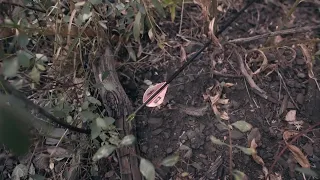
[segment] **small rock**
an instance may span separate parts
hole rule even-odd
[[[303,79],[307,77],[306,76],[304,73],[299,72],[297,75],[298,77]]]
[[[296,100],[299,104],[303,104],[304,102],[304,95],[302,93],[298,93],[300,94],[297,94]]]
[[[294,105],[290,100],[287,105],[287,109],[295,109],[295,106]]]
[[[190,139],[194,138],[195,136],[196,138],[197,133],[195,131],[191,130],[190,130],[186,132],[187,137]]]
[[[148,149],[148,147],[144,145],[143,147],[142,145],[141,152],[146,153],[147,153]]]
[[[236,140],[241,139],[244,137],[244,134],[237,130],[232,130],[231,133],[231,138]]]
[[[169,154],[173,152],[173,149],[171,148],[167,148],[166,151],[167,154]]]
[[[163,135],[165,139],[168,139],[170,137],[170,133],[168,132],[163,132]]]
[[[297,64],[300,65],[304,65],[305,64],[305,60],[301,58],[297,58],[296,61]]]
[[[221,132],[229,130],[228,129],[226,126],[220,123],[215,124],[216,128]]]
[[[305,144],[302,148],[304,151],[308,156],[312,156],[313,154],[313,146],[312,145],[308,143],[309,144]]]
[[[165,129],[160,128],[158,129],[157,129],[151,132],[153,133],[150,134],[154,135],[158,135]]]
[[[158,118],[152,117],[148,119],[148,123],[151,127],[155,129],[160,127],[163,123],[163,119],[162,118]]]
[[[295,87],[295,81],[292,79],[288,79],[287,81],[287,85],[292,88]]]

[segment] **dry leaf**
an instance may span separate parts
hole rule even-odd
[[[294,157],[301,166],[305,168],[310,168],[310,164],[308,160],[301,150],[297,147],[293,145],[289,144],[287,144],[289,150],[291,151],[294,156]]]
[[[302,50],[303,55],[305,56],[305,60],[307,65],[308,71],[308,76],[315,81],[316,84],[320,92],[320,88],[316,78],[313,72],[313,68],[312,57],[308,50],[308,48],[303,44],[299,44],[299,45]]]
[[[285,140],[286,144],[288,140],[294,136],[298,134],[298,132],[294,131],[285,131],[283,134],[283,139]]]
[[[178,109],[182,112],[192,116],[196,116],[199,117],[204,116],[208,109],[208,105],[201,107],[189,107],[179,104],[177,104]]]
[[[224,120],[229,120],[230,118],[226,112],[224,111],[220,114],[220,118]]]
[[[214,18],[210,21],[209,26],[208,38],[209,37],[210,37],[214,44],[220,46],[218,47],[222,48],[222,46],[219,41],[217,37],[215,35],[214,30],[215,18]]]
[[[248,137],[248,144],[250,148],[251,146],[251,144],[254,139],[256,141],[254,142],[258,145],[259,144],[261,140],[261,136],[260,132],[258,128],[253,128],[249,134]]]
[[[187,59],[186,51],[185,50],[183,46],[181,46],[180,50],[180,54],[181,62],[185,62]]]
[[[229,99],[220,99],[216,102],[219,104],[221,104],[225,105],[229,104]]]
[[[285,120],[289,122],[297,121],[296,120],[296,110],[290,110],[286,115]]]

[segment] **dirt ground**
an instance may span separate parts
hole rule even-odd
[[[267,70],[253,77],[256,84],[266,92],[275,102],[263,99],[252,91],[249,84],[241,74],[233,47],[224,46],[225,51],[221,52],[218,46],[210,46],[169,85],[165,103],[159,108],[145,108],[138,113],[136,120],[137,125],[136,129],[140,155],[158,165],[162,159],[179,151],[181,160],[173,167],[156,166],[157,178],[165,180],[195,179],[200,180],[229,178],[229,147],[216,145],[211,142],[210,135],[228,143],[229,131],[217,119],[209,102],[204,99],[207,89],[215,86],[217,82],[234,83],[232,87],[224,88],[222,96],[229,100],[230,104],[223,106],[230,118],[230,123],[243,120],[249,123],[261,133],[261,144],[257,149],[258,155],[264,160],[266,168],[270,168],[276,156],[284,147],[283,134],[284,130],[294,130],[298,128],[284,120],[287,113],[291,110],[297,110],[297,120],[303,122],[302,127],[297,131],[301,132],[319,121],[320,113],[320,92],[314,80],[309,78],[308,69],[303,52],[299,46],[290,44],[285,47],[264,49],[269,64],[276,64],[278,68],[273,71]],[[207,39],[204,35],[204,25],[200,8],[195,5],[187,4],[185,9],[180,32],[180,21],[173,23],[169,19],[158,24],[162,31],[167,35],[165,52],[158,48],[156,42],[142,41],[143,53],[147,58],[133,62],[124,62],[119,58],[119,76],[124,88],[131,99],[135,108],[141,105],[143,94],[148,87],[144,82],[145,79],[155,83],[163,82],[179,68],[185,62],[181,57],[181,46],[188,56],[197,51]],[[247,10],[226,30],[219,36],[220,40],[229,40],[257,35],[276,30],[278,26],[283,25],[282,20],[289,6],[283,6],[276,1],[267,1],[270,3],[260,2],[254,4]],[[99,164],[101,176],[91,174],[91,169],[95,169],[89,161],[94,149],[81,149],[88,146],[89,138],[76,136],[72,134],[65,145],[65,149],[75,149],[89,159],[79,161],[81,164],[80,173],[84,179],[119,179],[118,161],[115,155],[105,159]],[[320,8],[316,3],[302,2],[294,12],[292,17],[284,28],[310,26],[320,23]],[[251,53],[250,50],[265,47],[269,47],[275,42],[305,41],[314,38],[319,38],[320,30],[311,32],[279,36],[266,43],[266,38],[239,44],[248,57],[256,58],[257,53]],[[309,132],[306,137],[300,137],[295,145],[300,148],[307,157],[312,167],[320,172],[320,127]],[[232,168],[243,172],[251,179],[258,179],[263,176],[262,167],[253,160],[251,156],[245,154],[235,147],[232,152]],[[292,157],[288,149],[280,158],[273,170],[281,175],[283,179],[303,179],[302,174],[294,171],[294,165],[299,166]],[[29,160],[24,161],[9,154],[1,148],[0,155],[0,179],[9,179],[13,169],[19,163],[30,164]],[[226,12],[219,12],[218,26],[223,26],[244,4],[236,1],[231,8],[226,8]],[[248,147],[248,137],[249,132],[243,133],[235,128],[231,132],[232,145],[236,145]],[[48,169],[48,159],[34,159],[33,162],[38,173],[51,178],[53,173],[42,169]],[[68,160],[60,162],[55,168],[72,169],[72,162],[68,155]],[[312,55],[320,49],[320,42],[316,43],[307,43],[308,49]],[[313,72],[318,79],[320,78],[319,58],[314,64]],[[29,152],[38,156],[45,148],[40,143],[41,149],[37,152]],[[286,5],[292,5],[295,0],[282,2]],[[176,18],[180,19],[181,12],[178,8]],[[56,173],[59,178],[63,173]],[[217,75],[217,71],[225,75]]]
[[[272,49],[264,51],[270,64],[278,64],[280,75],[275,71],[267,75],[268,71],[254,77],[255,82],[280,104],[276,104],[258,96],[251,91],[249,85],[242,77],[237,77],[241,74],[236,57],[229,46],[223,54],[225,59],[214,47],[208,49],[177,78],[170,84],[167,94],[166,104],[160,108],[146,108],[139,115],[137,120],[138,126],[137,130],[141,155],[151,160],[155,164],[159,164],[163,158],[176,152],[180,152],[181,161],[173,168],[158,167],[157,171],[163,179],[221,179],[228,174],[229,152],[227,147],[215,145],[211,142],[209,136],[212,135],[222,140],[229,136],[227,129],[223,128],[216,119],[209,102],[205,101],[203,96],[208,88],[215,85],[216,81],[236,84],[223,92],[224,96],[230,100],[230,104],[227,108],[227,112],[230,117],[230,123],[241,120],[245,120],[260,130],[262,138],[262,144],[257,150],[268,168],[272,165],[275,157],[284,146],[282,133],[290,128],[295,131],[296,127],[285,122],[284,117],[289,110],[297,110],[297,120],[303,121],[302,130],[319,121],[319,91],[313,80],[308,78],[308,71],[305,59],[299,47],[295,45],[292,50],[286,48]],[[155,61],[155,66],[146,68],[135,74],[129,74],[129,76],[136,76],[141,80],[149,80],[155,83],[164,81],[183,63],[180,57],[180,44],[184,47],[187,54],[197,51],[205,41],[199,41],[186,37],[190,43],[176,36],[179,30],[179,24],[168,22],[160,24],[162,29],[172,39],[171,48],[166,49],[170,55],[160,55],[156,53],[150,57],[151,61]],[[272,3],[270,4],[255,4],[251,7],[230,27],[219,37],[223,39],[235,39],[241,37],[247,37],[275,30],[284,15],[282,8]],[[232,167],[243,172],[251,179],[257,179],[263,177],[262,168],[249,156],[234,148],[233,152]],[[299,139],[296,145],[301,148],[307,156],[313,167],[320,168],[320,150],[319,146],[320,138],[320,129],[315,129],[308,135],[313,141],[303,138]],[[293,27],[315,24],[320,22],[320,15],[319,8],[310,3],[302,3],[294,14],[295,18],[289,23]],[[188,6],[186,10],[187,14],[182,21],[182,32],[191,36],[201,31],[198,19],[200,18],[196,8]],[[282,175],[283,179],[304,179],[300,173],[290,172],[288,161],[290,154],[287,150],[275,166],[274,171]],[[247,146],[247,133],[243,133],[235,129],[231,131],[233,145]],[[147,86],[141,81],[136,81],[136,91],[129,91],[130,87],[123,85],[133,97],[138,97],[136,105],[142,104],[140,100]],[[281,41],[310,39],[319,36],[319,31],[314,33],[298,34],[283,36]],[[241,45],[247,52],[252,49],[268,46],[264,39],[242,44]],[[214,69],[229,74],[234,77],[223,77],[215,75],[212,71]],[[230,12],[220,18],[226,20],[234,13]],[[282,115],[278,116],[282,103],[285,103]],[[314,73],[319,76],[318,66],[316,61]],[[202,112],[196,115],[191,112]],[[201,38],[200,35],[193,38]],[[281,78],[285,82],[281,84]]]

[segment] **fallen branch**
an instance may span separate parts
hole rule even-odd
[[[284,35],[297,33],[301,33],[315,30],[316,29],[320,29],[320,25],[315,25],[313,26],[307,26],[298,28],[294,28],[283,30],[273,32],[265,33],[267,34],[258,35],[251,37],[245,38],[241,38],[228,41],[230,43],[244,43],[263,38],[272,37],[279,35]]]
[[[243,60],[241,56],[237,50],[235,50],[235,55],[236,53],[237,58],[240,68],[241,72],[246,79],[254,93],[265,99],[277,104],[279,103],[278,101],[271,97],[267,95],[267,93],[258,86],[254,81],[247,71],[244,64]],[[238,48],[235,45],[231,44],[233,46],[236,48]]]

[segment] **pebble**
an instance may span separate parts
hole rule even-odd
[[[142,145],[141,152],[146,153],[147,153],[148,149],[148,148],[145,144],[143,147]]]
[[[307,77],[306,76],[304,73],[299,72],[297,75],[298,77],[303,79]]]
[[[166,151],[167,154],[169,154],[173,152],[173,149],[171,148],[167,148]]]
[[[155,135],[159,135],[163,130],[164,129],[160,128],[158,129],[157,129],[151,132],[153,133],[150,134]]]
[[[162,118],[158,118],[152,117],[148,119],[148,123],[151,127],[155,128],[155,129],[160,127],[163,123],[163,119]]]
[[[163,135],[165,139],[168,139],[170,137],[170,133],[168,132],[163,132]]]
[[[237,130],[232,130],[231,133],[231,139],[236,139],[234,140],[242,139],[244,136],[244,134]]]
[[[287,105],[287,109],[295,109],[295,106],[294,105],[290,100]]]
[[[305,64],[305,60],[300,58],[297,58],[296,61],[297,64],[300,65],[304,65]]]
[[[297,94],[297,95],[296,99],[297,103],[302,104],[304,103],[304,95],[301,93]]]

